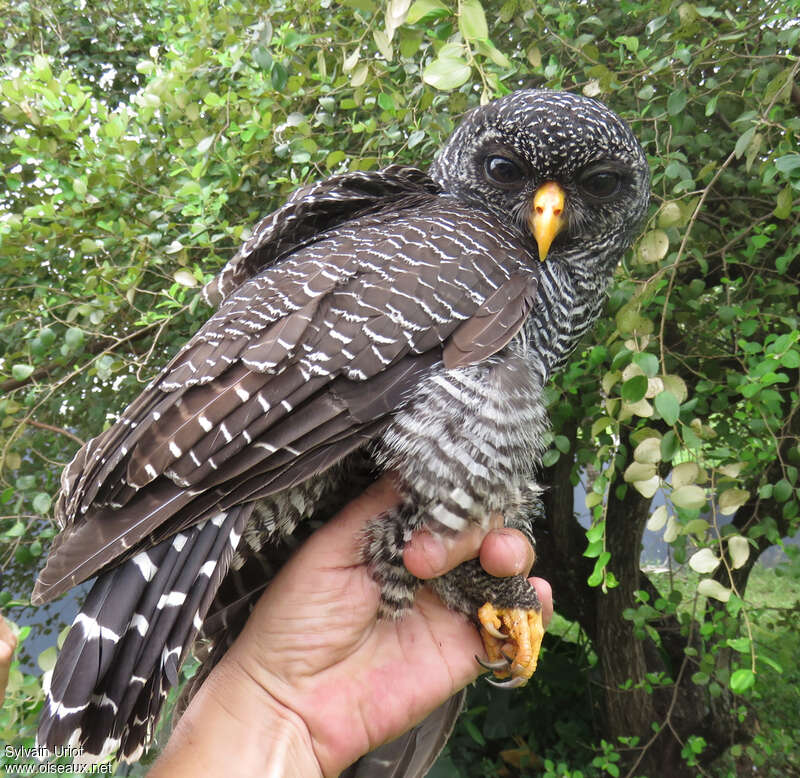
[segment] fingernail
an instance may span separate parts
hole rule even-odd
[[[515,561],[514,575],[526,574],[530,568],[529,556],[527,546],[522,538],[516,532],[504,528],[498,531],[506,540],[512,546],[511,551]]]

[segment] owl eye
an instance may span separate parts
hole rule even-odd
[[[606,199],[611,197],[618,193],[622,185],[622,177],[620,173],[614,170],[590,168],[582,173],[579,179],[579,183],[582,189],[590,195],[596,198],[602,199]]]
[[[485,174],[490,182],[505,188],[519,186],[525,179],[525,173],[520,165],[514,160],[505,156],[495,154],[487,157],[484,163]]]

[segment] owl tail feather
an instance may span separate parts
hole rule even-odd
[[[36,741],[51,750],[66,745],[83,747],[84,753],[103,757],[114,753],[125,762],[137,761],[152,736],[158,716],[170,688],[177,683],[179,670],[227,569],[253,507],[249,505],[230,508],[128,559],[124,564],[99,576],[71,628],[52,673]]]

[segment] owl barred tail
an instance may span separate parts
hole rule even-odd
[[[87,753],[104,756],[115,753],[124,761],[137,761],[148,740],[170,687],[177,683],[179,668],[202,623],[205,614],[228,567],[253,507],[239,506],[173,536],[98,577],[67,636],[51,678],[38,733],[38,744],[52,749],[67,742],[84,747]]]

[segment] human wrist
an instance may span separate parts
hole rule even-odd
[[[179,778],[201,774],[224,774],[229,778],[257,775],[267,778],[322,778],[323,774],[316,757],[310,735],[301,717],[278,702],[238,663],[226,657],[204,683],[178,723],[165,750],[149,774],[149,778]]]

